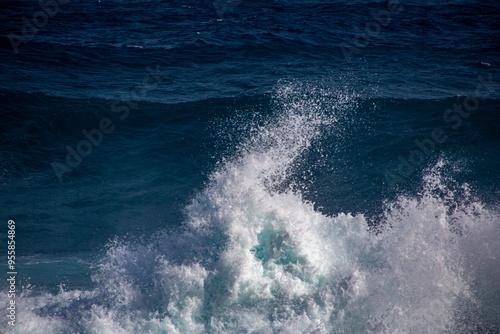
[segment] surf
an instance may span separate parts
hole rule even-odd
[[[474,199],[467,183],[450,188],[444,172],[447,161],[443,158],[426,172],[421,190],[417,196],[403,195],[384,205],[381,222],[374,228],[364,214],[342,213],[326,215],[304,198],[299,185],[289,181],[291,176],[313,144],[320,143],[326,130],[335,131],[346,111],[353,107],[355,96],[343,92],[327,93],[297,84],[282,84],[275,92],[276,110],[269,118],[250,125],[250,135],[237,144],[231,156],[225,157],[210,176],[204,189],[199,192],[185,209],[185,221],[180,231],[161,230],[146,242],[110,241],[105,255],[97,263],[93,278],[96,288],[87,290],[60,290],[57,294],[34,292],[26,289],[19,298],[18,333],[244,333],[447,333],[470,332],[479,327],[493,331],[499,311],[495,303],[500,251],[499,214]],[[1,293],[0,302],[4,306],[8,298]]]

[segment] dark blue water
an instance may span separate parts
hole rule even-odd
[[[2,1],[0,33],[0,174],[4,276],[9,279],[7,261],[8,221],[15,220],[16,296],[10,298],[6,279],[0,286],[0,330],[15,333],[498,333],[500,320],[500,5],[494,1],[330,1],[222,1],[211,2],[121,1]],[[9,324],[7,305],[16,301],[15,327]]]

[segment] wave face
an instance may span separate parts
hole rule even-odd
[[[305,88],[297,84],[282,84],[273,97],[275,110],[268,118],[248,124],[248,136],[235,147],[232,154],[222,159],[204,187],[185,209],[185,219],[181,230],[163,230],[145,242],[115,241],[109,244],[106,255],[100,260],[93,278],[95,289],[62,290],[53,294],[26,288],[18,299],[19,308],[25,310],[20,316],[15,333],[454,333],[497,333],[500,316],[498,279],[500,275],[500,216],[494,207],[486,207],[475,199],[468,184],[455,182],[446,172],[450,162],[443,158],[425,172],[423,185],[416,195],[403,195],[382,205],[379,224],[374,224],[362,213],[325,214],[311,201],[305,199],[299,183],[290,180],[291,175],[304,168],[303,162],[311,151],[317,150],[326,136],[342,132],[344,114],[357,102],[351,93],[328,94],[319,90],[313,97],[304,95]],[[6,294],[1,293],[2,311],[8,300]]]

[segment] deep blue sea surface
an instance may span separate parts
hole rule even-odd
[[[136,0],[0,0],[0,245],[0,333],[66,334],[117,333],[450,333],[500,333],[500,3],[496,1],[320,1],[290,0],[260,1],[238,0],[197,1]],[[8,244],[15,245],[15,258],[8,267]]]

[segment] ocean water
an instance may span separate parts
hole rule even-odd
[[[0,282],[0,333],[135,333],[500,333],[500,4],[495,1],[271,1],[172,2],[155,0],[47,1],[1,0],[0,63],[0,179],[4,277]],[[15,222],[15,296],[11,296],[8,263],[9,219]],[[15,304],[15,323],[10,317],[12,300]]]

